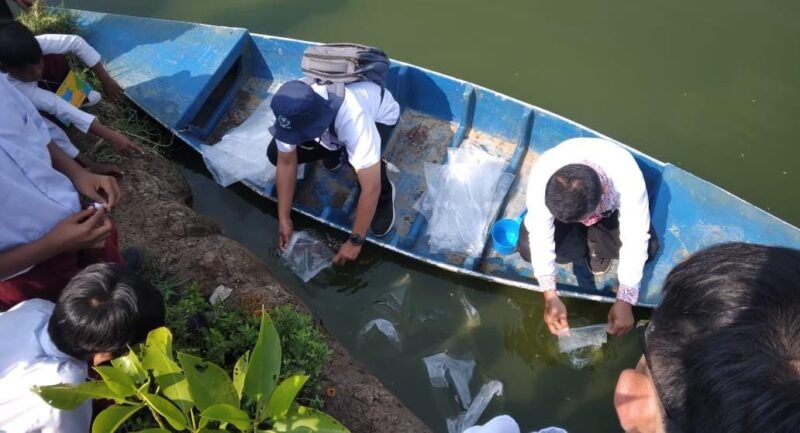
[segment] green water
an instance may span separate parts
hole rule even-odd
[[[800,25],[797,21],[800,3],[783,0],[760,2],[738,0],[674,1],[408,0],[216,0],[130,1],[66,0],[67,6],[113,12],[244,27],[256,32],[320,41],[354,41],[382,46],[393,57],[471,81],[572,118],[662,160],[673,162],[796,225],[800,224],[800,152],[794,132],[800,110]],[[617,374],[637,358],[635,338],[612,340],[598,365],[580,372],[569,369],[540,323],[542,305],[537,294],[460,279],[367,246],[358,265],[324,274],[310,284],[302,284],[279,265],[275,253],[275,209],[238,189],[233,192],[213,188],[203,176],[193,174],[192,181],[203,188],[195,207],[223,223],[229,233],[268,260],[270,268],[316,310],[326,326],[393,389],[402,400],[436,431],[445,431],[444,419],[455,412],[449,393],[431,388],[421,358],[446,349],[455,354],[472,354],[478,364],[472,385],[473,395],[486,379],[500,379],[506,386],[505,396],[489,408],[486,416],[507,411],[520,421],[524,431],[558,423],[575,432],[618,431],[610,397]],[[357,334],[383,296],[399,287],[405,287],[411,316],[431,320],[403,322],[402,352],[379,340],[361,341]],[[574,318],[590,323],[604,321],[607,307],[581,302],[568,303]],[[461,295],[480,313],[480,326],[468,321],[463,312]]]

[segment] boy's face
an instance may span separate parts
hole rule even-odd
[[[16,79],[23,82],[36,82],[41,80],[43,71],[43,62],[41,57],[38,62],[29,65],[9,67],[10,66],[3,66],[3,70]]]

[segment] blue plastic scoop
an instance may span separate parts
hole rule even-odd
[[[492,228],[492,233],[493,247],[496,252],[501,255],[505,255],[513,253],[516,249],[519,239],[520,228],[528,209],[526,209],[515,219],[507,218],[496,221]]]

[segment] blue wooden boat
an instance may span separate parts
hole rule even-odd
[[[528,175],[538,155],[569,137],[608,137],[554,113],[470,83],[398,61],[391,67],[387,86],[402,106],[402,119],[395,130],[384,156],[399,168],[396,229],[387,237],[368,241],[442,269],[524,289],[539,290],[530,266],[517,255],[501,256],[492,251],[489,233],[482,255],[432,254],[427,238],[426,221],[412,206],[425,191],[424,162],[442,163],[448,147],[457,147],[468,141],[478,143],[487,151],[506,160],[517,178],[502,201],[497,218],[516,217],[523,208]],[[244,118],[282,82],[300,77],[300,58],[310,42],[250,33],[244,29],[78,11],[82,34],[102,55],[113,73],[136,104],[197,151]],[[669,270],[692,252],[709,245],[725,241],[744,241],[800,248],[800,230],[721,189],[669,163],[661,162],[628,147],[641,167],[648,186],[653,224],[662,244],[657,258],[646,266],[639,304],[654,307],[661,300],[661,286]],[[349,231],[357,198],[356,180],[349,169],[330,172],[318,165],[307,168],[306,177],[297,184],[295,211],[342,231]],[[557,277],[561,295],[607,302],[614,300],[614,274],[593,278],[579,267],[561,266]],[[247,185],[266,198],[275,199],[274,185],[262,185],[246,180]]]

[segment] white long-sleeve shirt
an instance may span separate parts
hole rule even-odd
[[[36,109],[50,114],[63,121],[73,124],[81,131],[85,133],[89,130],[91,123],[95,120],[95,116],[81,110],[58,96],[54,93],[40,88],[36,82],[23,82],[8,76],[8,81],[21,92],[30,99]],[[42,51],[43,55],[56,54],[66,55],[70,54],[76,56],[88,67],[94,67],[101,59],[101,55],[81,37],[76,35],[44,34],[36,37]]]
[[[39,299],[32,299],[21,303],[4,313],[0,313],[0,391],[0,432],[68,433],[85,433],[90,431],[91,404],[89,400],[73,411],[64,411],[53,408],[30,390],[34,386],[56,385],[60,383],[79,384],[87,379],[87,363],[73,358],[60,351],[51,340],[47,328],[55,305],[51,302]]]
[[[10,85],[4,77],[0,76],[0,149],[0,224],[0,251],[5,251],[39,239],[52,229],[58,222],[80,210],[79,194],[70,180],[53,167],[47,146],[51,140],[47,125],[28,99]]]
[[[570,164],[589,163],[601,169],[609,179],[619,198],[619,226],[621,245],[619,254],[618,277],[620,287],[618,299],[623,292],[639,291],[644,265],[648,257],[648,252],[650,217],[648,196],[643,176],[631,153],[619,145],[604,139],[594,138],[574,138],[566,141],[543,153],[535,163],[530,176],[527,193],[528,212],[525,222],[528,231],[534,274],[544,290],[555,289],[556,268],[555,263],[554,218],[545,204],[545,191],[548,180],[558,169]]]

